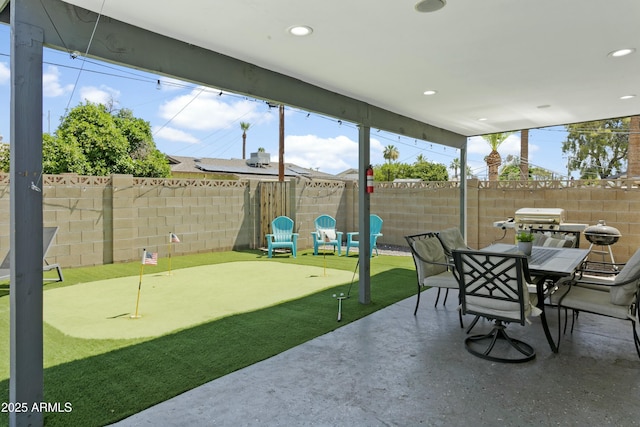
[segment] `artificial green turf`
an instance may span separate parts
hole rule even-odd
[[[277,354],[405,298],[415,293],[415,274],[411,257],[379,256],[371,260],[371,304],[358,304],[358,287],[356,282],[351,290],[351,298],[343,302],[343,321],[336,322],[337,304],[333,294],[347,291],[349,286],[343,285],[302,298],[252,312],[232,316],[150,340],[92,340],[72,338],[45,324],[45,402],[70,402],[74,409],[70,413],[45,413],[45,424],[49,426],[88,426],[109,424],[219,377]],[[301,252],[296,260],[285,256],[268,260],[257,251],[206,254],[186,257],[173,257],[173,268],[249,259],[310,265],[353,271],[357,257],[317,256]],[[129,276],[139,268],[139,263],[65,270],[65,283],[53,286],[71,286],[76,283],[108,277]],[[0,339],[8,343],[8,320],[0,313]],[[0,401],[8,401],[8,380],[0,381]],[[8,344],[6,350],[0,349],[0,363],[8,363]],[[8,422],[8,414],[0,414],[0,425]]]
[[[153,338],[230,315],[252,311],[302,297],[341,284],[349,283],[352,277],[351,271],[280,262],[264,262],[256,260],[206,265],[173,270],[171,275],[153,268],[146,268],[143,273],[152,270],[147,274],[89,282],[47,291],[44,295],[44,321],[67,335],[80,338],[93,339]]]

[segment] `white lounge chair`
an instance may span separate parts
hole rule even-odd
[[[46,260],[46,255],[50,247],[59,227],[43,227],[43,271],[45,272],[50,271],[55,269],[57,273],[58,278],[45,278],[44,281],[60,282],[64,280],[62,270],[59,264],[49,264]],[[0,265],[0,280],[4,281],[10,278],[10,251],[8,251],[4,259]]]

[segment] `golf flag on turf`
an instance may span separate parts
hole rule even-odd
[[[176,234],[172,233],[170,233],[169,240],[170,243],[180,243],[180,239],[178,238]]]
[[[152,253],[144,251],[143,254],[142,264],[145,265],[157,265],[158,260],[158,256],[157,253]]]

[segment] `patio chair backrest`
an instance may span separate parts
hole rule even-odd
[[[58,230],[58,227],[43,227],[43,258],[45,257],[49,249]],[[5,257],[0,265],[0,270],[10,270],[10,251],[8,251]]]
[[[314,222],[315,227],[316,231],[316,239],[325,242],[333,242],[335,243],[338,236],[338,232],[336,230],[336,221],[333,217],[329,215],[324,214],[317,217]]]
[[[454,250],[453,254],[455,266],[455,274],[459,282],[462,313],[479,315],[488,318],[517,323],[524,325],[527,317],[531,310],[527,285],[530,280],[526,255],[467,250]]]
[[[612,304],[621,305],[630,305],[633,301],[634,296],[638,291],[638,287],[640,283],[640,248],[634,254],[627,262],[620,272],[616,276],[613,283],[615,285],[610,288],[610,296]]]
[[[329,215],[324,214],[317,217],[314,222],[315,227],[316,231],[323,230],[336,230],[336,221],[333,217]]]
[[[371,235],[375,235],[380,234],[382,229],[383,221],[379,216],[375,214],[371,214],[370,217],[370,231]]]
[[[284,216],[279,216],[273,220],[271,225],[272,229],[273,238],[275,242],[287,242],[292,240],[293,231],[294,225],[294,221],[288,217]]]
[[[447,271],[447,257],[440,241],[436,236],[436,233],[423,233],[425,234],[410,236],[405,236],[411,250],[415,265],[419,283],[423,283],[423,280],[427,277],[433,276]]]
[[[438,232],[437,235],[442,244],[446,253],[451,256],[453,250],[458,249],[468,249],[467,245],[461,233],[459,228],[455,227],[451,227]]]

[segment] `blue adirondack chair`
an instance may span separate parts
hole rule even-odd
[[[378,256],[377,243],[377,238],[382,236],[381,229],[382,229],[383,221],[378,215],[372,214],[370,216],[370,238],[371,242],[370,253],[370,257],[372,256],[374,248]],[[359,241],[357,240],[359,233],[357,232],[348,232],[347,235],[347,239],[346,256],[350,255],[349,254],[349,249],[352,247],[359,247]]]
[[[294,225],[294,221],[288,217],[284,216],[279,216],[272,221],[271,225],[272,233],[266,235],[268,246],[268,257],[271,258],[274,249],[281,248],[290,249],[293,257],[296,258],[297,252],[297,245],[298,233],[293,233]]]
[[[316,218],[314,222],[315,226],[315,231],[311,232],[314,248],[314,255],[318,255],[318,250],[320,246],[332,246],[337,249],[339,257],[341,255],[342,237],[344,232],[336,231],[336,220],[329,215],[324,214]]]

